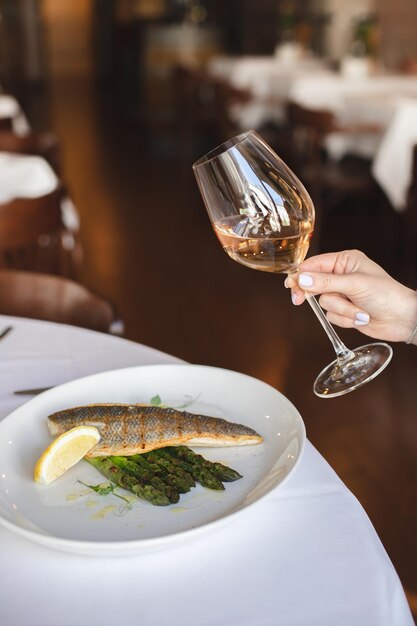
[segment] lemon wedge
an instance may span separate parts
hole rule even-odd
[[[37,462],[34,469],[34,480],[39,483],[48,484],[55,480],[73,466],[91,450],[98,442],[100,438],[100,434],[97,428],[86,426],[77,426],[65,432],[54,440],[45,450]]]

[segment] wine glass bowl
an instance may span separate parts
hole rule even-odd
[[[289,168],[255,131],[249,131],[233,138],[206,154],[193,165],[195,177],[214,230],[223,248],[232,259],[250,268],[273,273],[295,273],[306,256],[314,227],[315,213],[311,198],[303,185]],[[306,293],[306,298],[327,334],[336,352],[336,359],[322,371],[315,381],[314,390],[319,397],[326,398],[338,396],[353,390],[372,379],[384,369],[392,357],[392,348],[384,343],[372,343],[352,351],[343,344],[314,297]]]
[[[314,226],[314,206],[305,188],[288,167],[253,130],[232,139],[200,159],[193,166],[199,187],[215,232],[222,246],[232,259],[251,268],[274,273],[290,273],[296,270],[306,256]]]

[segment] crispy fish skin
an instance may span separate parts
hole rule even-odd
[[[179,411],[175,409],[138,404],[108,404],[94,404],[71,408],[56,412],[48,417],[48,426],[52,435],[58,435],[78,425],[94,426],[98,428],[101,438],[97,445],[88,453],[89,457],[110,455],[119,456],[127,456],[148,452],[162,447],[179,445],[187,443],[196,446],[225,446],[254,445],[263,441],[262,437],[251,428],[219,418]]]

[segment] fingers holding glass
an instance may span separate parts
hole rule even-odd
[[[339,294],[323,294],[319,300],[320,305],[326,310],[328,320],[332,323],[344,328],[362,327],[368,325],[370,321],[370,317],[369,314],[355,306],[350,300]]]

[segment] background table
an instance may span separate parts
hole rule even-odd
[[[338,160],[349,154],[360,156],[372,161],[372,172],[394,208],[399,211],[404,210],[408,188],[411,182],[411,167],[413,147],[416,142],[417,116],[417,77],[410,75],[376,75],[353,77],[328,69],[324,61],[313,57],[300,58],[291,62],[284,62],[275,57],[243,57],[239,58],[220,56],[212,59],[206,68],[212,76],[228,81],[233,86],[248,90],[253,97],[246,103],[233,104],[231,113],[234,120],[242,130],[258,129],[268,122],[282,123],[285,119],[285,104],[291,101],[310,109],[332,111],[339,126],[358,127],[355,132],[334,132],[326,138],[326,149],[331,159]],[[369,132],[363,129],[373,124],[376,130]]]
[[[8,94],[0,94],[0,119],[12,119],[12,127],[14,132],[20,135],[24,135],[30,131],[30,125],[18,101],[12,96]]]
[[[372,159],[378,152],[381,140],[394,114],[399,101],[404,98],[417,98],[417,77],[402,75],[375,75],[362,78],[352,78],[335,73],[319,76],[308,76],[300,77],[292,83],[288,96],[290,100],[308,108],[333,111],[337,121],[341,126],[374,124],[380,126],[381,132],[375,133],[358,132],[351,135],[335,133],[327,142],[326,146],[330,155],[334,158],[342,158],[346,153],[355,154]]]
[[[270,56],[247,56],[239,57],[221,56],[215,57],[208,62],[207,67],[208,73],[215,78],[226,81],[235,87],[249,92],[252,98],[246,103],[234,104],[231,111],[232,119],[244,130],[260,128],[264,123],[272,121],[279,123],[285,119],[285,105],[294,82],[303,77],[316,77],[328,75],[330,72],[325,61],[314,57],[304,57],[290,61],[286,61],[272,55]]]
[[[51,166],[43,157],[32,155],[11,153],[0,151],[0,204],[6,203],[18,198],[36,198],[50,193],[56,189],[61,183]],[[63,195],[61,202],[62,220],[67,229],[75,232],[79,231],[80,222],[78,212],[73,202],[67,195]]]
[[[390,561],[363,509],[309,442],[299,467],[287,483],[216,531],[211,531],[160,551],[128,558],[89,558],[56,552],[31,542],[0,527],[0,623],[5,626],[74,626],[122,624],[128,626],[192,625],[265,626],[280,624],[287,626],[412,626],[412,620],[401,585]],[[0,420],[23,402],[24,398],[12,394],[17,389],[58,384],[90,373],[128,366],[180,362],[175,358],[138,344],[85,330],[42,322],[0,316],[0,330],[9,325],[15,329],[0,342]]]
[[[413,99],[399,99],[396,104],[394,112],[386,129],[372,163],[372,171],[375,178],[389,199],[393,207],[398,211],[402,211],[406,208],[408,192],[412,181],[414,147],[417,143],[417,97]]]
[[[314,109],[324,109],[332,111],[341,125],[348,125],[374,124],[380,126],[380,132],[334,133],[326,139],[326,148],[331,158],[338,159],[349,153],[371,159],[373,175],[386,194],[394,209],[401,211],[405,208],[408,189],[411,183],[413,146],[417,141],[417,77],[401,75],[372,76],[362,79],[356,79],[339,75],[315,77],[304,77],[294,82],[289,94],[291,100],[301,105]]]
[[[292,85],[289,95],[291,100],[304,106],[315,109],[325,109],[333,111],[341,123],[379,123],[385,126],[389,121],[399,97],[417,97],[417,77],[409,75],[375,75],[362,78],[350,78],[336,72],[332,72],[324,76],[309,76],[299,77]]]

